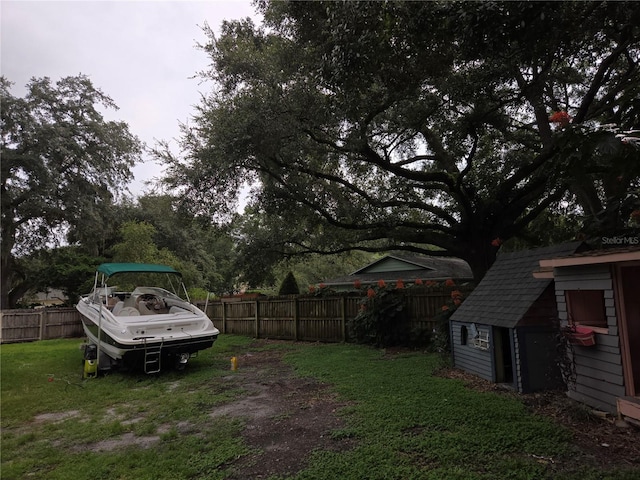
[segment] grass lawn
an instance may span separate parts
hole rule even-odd
[[[225,335],[210,349],[191,361],[185,372],[168,372],[154,376],[118,373],[83,381],[80,340],[61,340],[1,346],[0,353],[2,380],[2,479],[225,479],[232,463],[251,453],[241,436],[243,422],[236,417],[210,416],[216,407],[244,395],[242,389],[230,389],[220,378],[229,375],[229,358],[252,349],[250,338]],[[440,358],[422,353],[386,356],[380,351],[355,345],[335,344],[331,345],[283,343],[274,347],[286,351],[285,360],[293,366],[297,375],[326,381],[348,406],[340,411],[346,426],[331,433],[335,438],[348,438],[352,447],[341,452],[315,451],[307,467],[292,478],[299,479],[570,479],[637,479],[640,475],[637,469],[602,471],[592,466],[565,467],[562,461],[576,454],[568,433],[545,418],[529,414],[520,402],[509,397],[469,390],[459,381],[431,376]]]

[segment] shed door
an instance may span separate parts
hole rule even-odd
[[[640,266],[621,267],[620,272],[622,295],[622,300],[624,308],[624,316],[626,339],[622,339],[626,343],[628,355],[627,357],[628,361],[626,367],[629,377],[633,380],[633,385],[629,385],[628,395],[640,396]]]
[[[513,374],[512,357],[510,331],[508,328],[500,327],[493,327],[494,354],[495,366],[496,383],[513,383],[514,379]]]

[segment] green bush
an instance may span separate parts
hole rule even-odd
[[[348,322],[349,335],[355,342],[382,347],[401,345],[406,345],[410,342],[411,336],[406,315],[404,297],[402,289],[387,287],[381,280],[377,286],[368,288],[367,295],[360,303],[360,310],[357,316]]]
[[[289,271],[282,283],[279,289],[278,295],[298,295],[300,292],[299,287],[293,273]]]

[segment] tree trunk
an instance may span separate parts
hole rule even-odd
[[[3,255],[0,264],[0,310],[8,309],[12,307],[9,300],[9,294],[11,286],[11,279],[13,270],[11,264],[11,257],[7,257]]]
[[[483,240],[470,245],[462,258],[469,264],[473,274],[475,283],[478,284],[495,261],[499,247],[493,246],[489,240]]]

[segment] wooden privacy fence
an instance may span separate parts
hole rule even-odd
[[[308,341],[337,342],[348,341],[347,322],[357,316],[363,296],[347,294],[340,296],[314,297],[299,296],[279,297],[260,297],[247,300],[209,302],[205,311],[221,333],[238,334],[259,338]],[[84,336],[80,315],[73,307],[59,308],[8,310],[0,312],[0,342],[7,343]],[[451,291],[458,289],[466,296],[471,291],[471,287],[447,287],[439,289],[409,289],[405,291],[405,312],[410,329],[431,330],[437,326],[434,317],[441,311],[442,306],[451,300]],[[204,309],[205,302],[196,302],[200,309]]]
[[[0,343],[25,342],[50,339],[79,337],[83,336],[83,330],[79,314],[75,308],[67,307],[63,308],[17,309],[0,311]]]
[[[215,301],[207,305],[207,314],[222,333],[240,334],[260,338],[269,338],[289,340],[336,342],[348,341],[347,323],[357,316],[363,296],[357,295],[343,295],[328,297],[307,297],[301,296],[279,297],[266,297],[235,301]],[[405,310],[410,329],[432,331],[438,322],[433,318],[441,311],[443,305],[451,302],[451,291],[460,290],[464,296],[471,292],[472,287],[447,287],[438,289],[405,290]],[[205,306],[203,301],[200,308]]]
[[[267,298],[236,302],[218,301],[208,304],[207,313],[217,327],[224,333],[242,334],[259,338],[336,342],[346,341],[346,322],[357,314],[361,297],[340,296],[342,297],[312,297]]]

